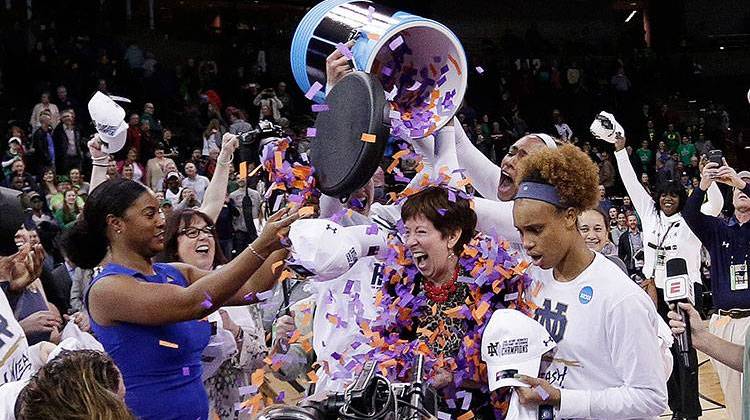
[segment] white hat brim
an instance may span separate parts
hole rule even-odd
[[[512,369],[518,370],[517,374],[533,377],[538,377],[541,363],[541,355],[524,361],[504,364],[487,364],[489,390],[493,391],[499,388],[506,387],[528,387],[530,386],[514,378],[496,378],[499,373]]]

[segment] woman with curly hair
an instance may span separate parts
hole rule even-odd
[[[120,372],[111,358],[104,353],[92,350],[63,351],[39,370],[21,392],[16,403],[16,417],[20,420],[50,419],[69,420],[83,419],[122,420],[131,420],[135,419],[128,409],[124,401],[125,389]]]
[[[535,319],[545,327],[557,344],[557,353],[544,374],[544,379],[519,376],[530,388],[517,388],[521,404],[530,407],[541,405],[553,406],[558,418],[656,418],[667,409],[665,362],[658,357],[661,352],[658,336],[659,316],[646,294],[606,257],[589,249],[576,227],[579,214],[598,205],[598,168],[585,153],[573,146],[565,145],[556,150],[542,150],[526,158],[519,169],[520,181],[513,212],[515,224],[521,235],[523,245],[536,269],[528,298],[533,304]]]

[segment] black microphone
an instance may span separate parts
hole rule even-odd
[[[698,366],[691,366],[689,355],[692,345],[690,333],[690,323],[689,314],[679,307],[678,303],[686,303],[695,304],[694,290],[688,275],[686,260],[683,258],[673,258],[666,261],[666,277],[664,289],[664,296],[666,303],[675,303],[675,310],[681,317],[686,326],[685,332],[676,336],[678,349],[682,364],[688,371],[694,371]]]

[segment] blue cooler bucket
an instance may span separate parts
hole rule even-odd
[[[314,7],[305,15],[294,34],[291,50],[291,64],[294,77],[301,90],[307,93],[316,82],[326,86],[326,58],[340,45],[355,39],[351,52],[353,68],[377,75],[382,84],[392,108],[390,117],[394,136],[405,138],[420,138],[430,134],[450,121],[463,100],[467,84],[467,64],[464,50],[455,34],[439,22],[374,4],[369,1],[327,0]],[[312,99],[319,104],[325,101],[325,89],[321,89]]]

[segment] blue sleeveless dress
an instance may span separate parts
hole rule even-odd
[[[150,326],[122,323],[112,326],[101,326],[91,317],[90,322],[93,332],[121,371],[126,389],[125,403],[137,418],[147,420],[184,419],[190,420],[207,419],[209,410],[208,398],[201,379],[201,354],[209,342],[211,330],[209,323],[204,321],[187,321],[158,326]],[[115,264],[108,264],[103,271],[91,280],[89,288],[102,278],[114,275],[126,275],[150,283],[170,283],[187,288],[188,284],[180,271],[166,264],[153,264],[155,275],[149,276]],[[88,290],[86,304],[88,310]]]

